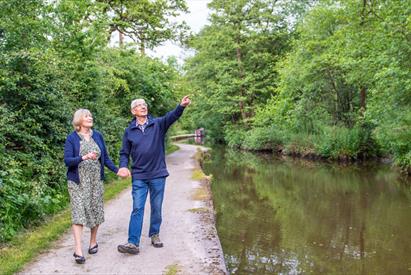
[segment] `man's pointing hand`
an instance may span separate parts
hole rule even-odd
[[[191,102],[191,99],[190,101],[189,96],[184,96],[182,100],[181,101],[180,105],[183,107],[184,107],[188,106]]]

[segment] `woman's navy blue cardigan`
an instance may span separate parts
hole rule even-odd
[[[65,164],[68,168],[67,173],[67,179],[79,184],[80,182],[78,168],[79,163],[82,161],[82,157],[80,154],[80,138],[76,131],[74,131],[67,136],[64,148],[64,160]],[[100,172],[101,176],[101,180],[104,180],[104,166],[106,166],[115,173],[117,173],[118,169],[109,157],[106,148],[104,140],[102,134],[95,130],[93,130],[92,137],[101,150],[100,158],[101,168]]]

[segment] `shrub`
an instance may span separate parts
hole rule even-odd
[[[245,129],[242,127],[238,125],[230,125],[226,127],[224,131],[224,136],[226,144],[230,147],[235,148],[240,148],[243,143],[244,140],[247,133]]]
[[[322,126],[322,134],[317,134],[315,142],[315,150],[322,156],[334,159],[355,159],[375,156],[378,150],[371,136],[371,132],[370,127],[365,124],[358,124],[354,127],[350,128],[339,126]]]
[[[269,127],[257,127],[250,130],[245,134],[244,140],[241,146],[242,148],[250,150],[275,150],[277,146],[279,146],[283,144],[285,140],[285,133],[279,129],[274,126]]]

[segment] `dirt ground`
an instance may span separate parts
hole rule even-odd
[[[167,180],[163,208],[163,222],[161,228],[160,236],[164,244],[164,248],[153,248],[148,237],[149,217],[150,210],[149,203],[146,204],[142,236],[140,246],[140,255],[128,255],[117,252],[117,245],[127,242],[128,226],[132,203],[131,196],[131,188],[124,191],[116,198],[105,205],[105,222],[100,227],[98,236],[99,250],[96,255],[87,255],[89,232],[86,228],[83,237],[83,251],[86,258],[86,263],[82,265],[76,264],[72,255],[74,251],[74,243],[71,231],[67,232],[50,250],[43,253],[23,270],[22,274],[156,274],[227,274],[224,262],[222,249],[215,228],[213,211],[210,196],[198,196],[199,192],[208,182],[200,182],[192,179],[193,171],[197,165],[193,157],[198,147],[193,145],[179,144],[180,149],[167,157],[167,164],[170,175]]]

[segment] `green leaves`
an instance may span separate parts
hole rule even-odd
[[[175,23],[172,19],[187,11],[187,7],[185,1],[181,0],[160,0],[150,1],[146,0],[138,1],[128,0],[114,1],[100,0],[99,2],[105,3],[107,12],[110,19],[110,23],[109,36],[115,31],[127,36],[140,46],[140,53],[145,54],[145,48],[153,49],[155,47],[168,40],[181,41],[185,40],[188,30],[188,26],[184,23]]]
[[[257,150],[280,146],[294,150],[306,150],[325,157],[337,158],[341,157],[356,158],[379,155],[392,156],[398,164],[406,168],[410,164],[409,154],[411,91],[410,7],[408,1],[358,1],[354,0],[294,1],[216,1],[211,2],[211,24],[189,42],[197,53],[186,65],[188,79],[194,85],[200,102],[195,105],[192,117],[195,125],[205,127],[213,138],[226,141],[229,145]]]
[[[1,51],[5,50],[5,51],[13,49],[17,50],[27,50],[33,47],[44,48],[48,42],[47,37],[50,33],[50,23],[47,11],[47,4],[41,1],[29,0],[23,2],[15,0],[0,0],[0,31],[1,29],[3,43],[0,43]]]
[[[287,33],[285,27],[285,18],[280,12],[284,7],[280,4],[275,4],[271,1],[213,1],[208,5],[212,8],[211,25],[204,28],[198,36],[194,37],[190,44],[196,51],[196,55],[188,61],[186,69],[188,78],[198,92],[195,97],[200,98],[198,107],[194,111],[194,115],[197,125],[208,129],[208,134],[217,139],[223,139],[224,133],[220,128],[227,127],[250,127],[250,120],[254,115],[256,107],[265,103],[275,90],[277,74],[275,64],[287,46]],[[209,129],[220,129],[215,132]],[[230,136],[237,140],[231,133]]]
[[[375,149],[385,148],[385,154],[393,153],[395,159],[402,159],[399,155],[406,155],[410,149],[395,150],[404,138],[393,134],[392,129],[399,129],[405,136],[408,131],[402,119],[408,116],[410,104],[409,95],[410,88],[409,84],[410,74],[409,68],[410,52],[406,36],[398,32],[399,24],[395,22],[404,22],[409,8],[401,1],[384,2],[377,6],[374,2],[342,1],[321,1],[312,8],[297,25],[298,37],[294,40],[292,49],[278,66],[279,73],[278,96],[257,112],[256,126],[262,127],[260,121],[274,121],[289,132],[302,135],[319,135],[313,145],[316,152],[323,156],[336,158],[346,155],[356,158],[362,155],[373,155],[382,153]]]
[[[130,108],[131,100],[142,96],[150,105],[150,112],[155,115],[161,115],[175,107],[178,101],[175,95],[176,83],[179,77],[176,69],[157,60],[142,56],[130,49],[111,49],[107,43],[107,31],[110,21],[107,12],[107,5],[98,1],[24,1],[0,1],[0,105],[0,242],[8,241],[21,229],[37,223],[46,215],[54,213],[67,205],[68,199],[65,174],[66,168],[63,163],[63,146],[67,134],[72,131],[71,121],[73,112],[80,108],[88,108],[95,118],[94,128],[102,132],[111,158],[116,161],[124,129],[131,119]],[[177,1],[179,6],[183,6],[185,2]]]

